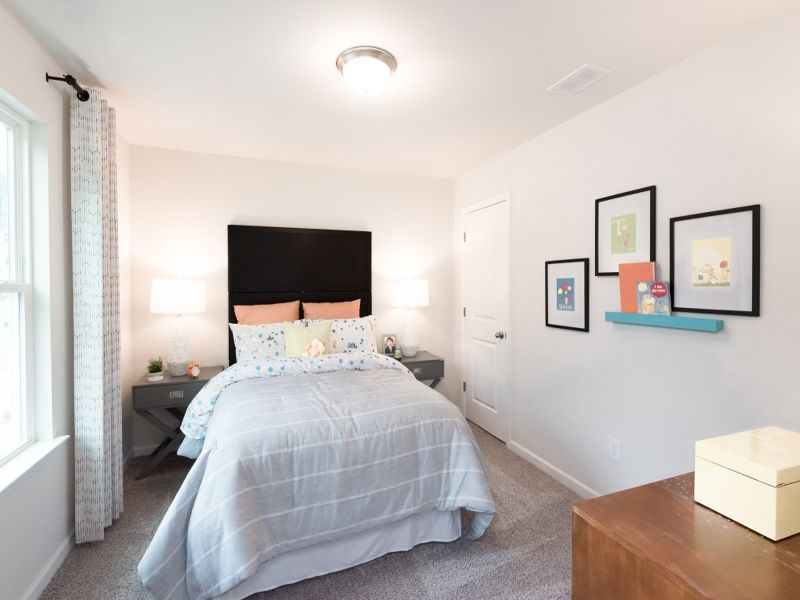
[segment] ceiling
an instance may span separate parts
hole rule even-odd
[[[391,172],[453,177],[523,142],[684,59],[766,15],[785,0],[271,0],[1,0],[61,63],[82,81],[104,87],[118,110],[119,132],[132,144]],[[398,70],[385,90],[378,96],[358,96],[345,85],[334,66],[337,55],[347,47],[365,44],[385,47],[398,58]],[[614,73],[574,97],[545,94],[545,88],[586,62],[612,69]]]

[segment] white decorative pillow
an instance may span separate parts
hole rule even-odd
[[[229,323],[231,329],[235,346],[237,363],[249,360],[260,360],[285,358],[285,339],[283,323],[252,325],[244,325]]]
[[[351,352],[358,351],[376,353],[377,347],[375,329],[375,316],[369,316],[361,318],[329,320],[331,327],[329,342],[327,352],[332,353]],[[320,323],[326,320],[309,320],[308,323]]]

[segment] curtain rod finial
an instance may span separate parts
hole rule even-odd
[[[90,97],[89,91],[82,87],[71,74],[65,74],[61,77],[51,76],[46,71],[46,81],[48,82],[52,80],[57,81],[61,81],[66,83],[76,90],[76,94],[79,101],[86,102]]]

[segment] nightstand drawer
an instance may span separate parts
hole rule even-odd
[[[444,360],[427,360],[425,361],[415,361],[406,365],[416,378],[422,380],[431,380],[444,377]]]
[[[187,406],[198,392],[202,389],[207,381],[192,381],[175,384],[153,385],[138,387],[134,388],[133,395],[134,409],[141,410],[152,408],[183,407]]]

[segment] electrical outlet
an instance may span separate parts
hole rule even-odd
[[[617,462],[621,462],[620,448],[620,442],[618,438],[609,435],[608,440],[608,455],[610,459]]]

